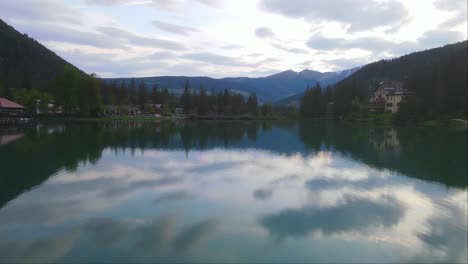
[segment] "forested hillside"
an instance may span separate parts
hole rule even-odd
[[[0,96],[11,97],[12,90],[17,89],[24,88],[28,89],[35,88],[41,91],[52,92],[51,81],[61,72],[65,65],[70,65],[70,64],[35,40],[17,31],[12,27],[0,19]]]
[[[338,116],[348,115],[356,111],[367,112],[367,106],[368,98],[376,88],[379,82],[387,80],[397,80],[403,82],[405,88],[417,95],[404,104],[402,114],[406,111],[411,117],[433,117],[443,115],[466,115],[467,87],[467,40],[438,48],[417,52],[390,60],[383,60],[366,65],[349,77],[337,83],[332,90],[325,96],[315,87],[308,90],[301,99],[301,110],[303,115],[317,117],[325,114],[327,103],[334,102],[334,113]]]
[[[459,114],[466,113],[467,67],[467,41],[463,41],[438,48],[417,52],[397,58],[389,60],[382,60],[374,63],[368,64],[351,76],[336,84],[335,89],[335,103],[337,114],[345,114],[351,112],[352,100],[356,97],[363,100],[369,97],[380,81],[387,80],[398,80],[403,82],[405,88],[416,93],[419,100],[419,105],[417,110],[422,115],[429,116],[447,114]]]

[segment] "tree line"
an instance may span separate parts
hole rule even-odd
[[[244,115],[272,117],[275,109],[278,109],[279,113],[288,113],[288,109],[275,108],[270,104],[259,104],[258,99],[255,93],[246,96],[226,89],[221,92],[215,93],[214,88],[209,91],[202,86],[198,90],[190,87],[190,83],[186,81],[182,94],[179,96],[165,88],[160,89],[156,83],[149,89],[144,81],[137,82],[134,78],[128,82],[122,81],[106,82],[94,74],[88,75],[81,72],[74,67],[66,65],[63,69],[51,82],[51,92],[46,92],[31,88],[13,89],[11,98],[34,112],[39,108],[43,113],[47,111],[50,103],[56,107],[60,106],[66,114],[97,115],[104,112],[105,106],[119,106],[138,107],[144,112],[154,111],[153,104],[161,104],[163,114],[170,114],[177,108],[181,108],[187,115],[218,115],[237,116]]]
[[[300,112],[302,116],[308,117],[319,118],[327,116],[330,117],[331,113],[327,113],[327,107],[330,105],[328,104],[333,102],[333,91],[331,87],[327,87],[323,93],[321,85],[318,82],[315,86],[307,88],[302,97],[300,103]]]
[[[127,82],[123,81],[117,82],[116,80],[102,83],[102,94],[104,105],[130,105],[142,107],[146,111],[150,111],[151,104],[162,104],[163,110],[163,114],[172,112],[175,108],[181,108],[186,114],[193,115],[227,115],[232,116],[247,115],[258,116],[256,115],[269,116],[273,116],[274,107],[270,104],[264,104],[260,107],[256,94],[252,93],[247,97],[239,93],[234,92],[228,89],[216,93],[214,89],[208,90],[201,85],[198,89],[193,89],[190,85],[189,80],[185,82],[183,92],[178,96],[167,88],[160,88],[156,83],[149,89],[147,85],[144,81],[136,82],[134,78]]]

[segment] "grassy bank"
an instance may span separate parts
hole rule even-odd
[[[416,121],[412,120],[403,122],[398,122],[395,115],[387,113],[378,114],[372,113],[365,117],[350,116],[342,118],[307,118],[301,120],[337,120],[345,122],[387,127],[396,126],[407,126],[430,127],[442,127],[449,128],[468,127],[468,123],[467,119],[454,116],[447,116],[429,119],[420,119]],[[245,115],[233,116],[211,115],[205,115],[201,116],[197,115],[191,115],[184,117],[162,116],[161,117],[147,116],[130,116],[108,117],[64,117],[50,117],[52,116],[36,118],[40,121],[51,121],[55,122],[66,121],[153,121],[176,120],[260,120],[297,120],[301,119],[297,117],[271,116],[261,116]]]
[[[365,117],[361,117],[351,116],[343,118],[345,122],[373,124],[373,125],[384,126],[408,126],[431,127],[442,127],[449,128],[468,127],[468,118],[464,117],[456,116],[441,116],[433,118],[420,118],[417,120],[410,120],[402,121],[398,120],[396,115],[388,113],[372,113]]]
[[[37,120],[44,121],[118,121],[147,121],[170,120],[291,120],[297,118],[274,116],[258,116],[246,115],[232,116],[208,115],[204,116],[194,115],[181,117],[165,116],[158,117],[150,116],[135,116],[95,117],[50,117],[52,116],[36,118]]]

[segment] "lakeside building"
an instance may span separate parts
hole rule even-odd
[[[22,134],[16,134],[4,135],[0,135],[0,145],[8,144],[9,143],[17,140],[23,137],[25,135],[21,133]]]
[[[152,104],[153,110],[154,108],[155,114],[153,114],[157,117],[160,117],[162,113],[162,104]]]
[[[51,102],[47,103],[47,107],[45,111],[45,109],[41,109],[41,101],[42,100],[39,99],[35,100],[36,105],[35,107],[36,109],[34,110],[36,114],[63,114],[64,112],[62,106],[58,106],[53,102]]]
[[[369,110],[373,112],[380,112],[397,113],[399,109],[399,105],[401,101],[405,98],[409,96],[413,96],[415,94],[403,88],[403,84],[398,81],[381,81],[378,86],[376,90],[373,95],[369,100]]]
[[[25,113],[25,107],[16,103],[5,98],[0,98],[0,117],[18,117]]]

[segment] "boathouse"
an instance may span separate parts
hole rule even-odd
[[[0,98],[0,117],[17,117],[25,113],[25,107],[16,103],[5,98]]]

